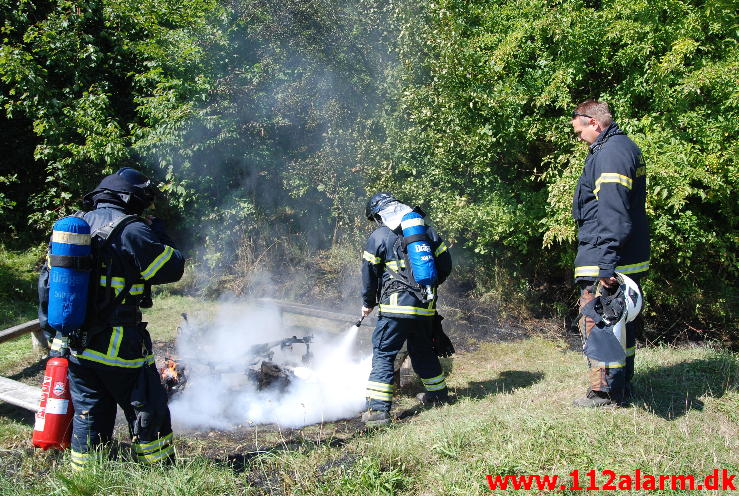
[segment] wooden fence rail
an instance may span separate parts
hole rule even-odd
[[[10,340],[27,333],[31,333],[31,336],[34,350],[38,352],[44,352],[48,351],[48,343],[43,333],[40,328],[39,320],[37,319],[21,324],[17,325],[7,329],[0,331],[0,343]]]

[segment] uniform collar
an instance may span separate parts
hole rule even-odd
[[[624,134],[615,122],[612,122],[605,130],[601,132],[595,142],[589,146],[589,151],[591,154],[596,152],[599,148],[603,146],[607,140],[616,135]]]

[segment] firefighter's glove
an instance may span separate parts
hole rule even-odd
[[[455,353],[455,349],[449,337],[444,333],[442,325],[443,317],[437,313],[433,320],[432,337],[432,348],[437,357],[450,357]]]
[[[134,407],[135,417],[132,428],[132,439],[148,441],[155,438],[155,435],[158,428],[157,417],[153,411],[145,405],[137,402],[131,403]]]
[[[70,355],[69,338],[70,337],[62,335],[60,332],[57,332],[51,344],[49,355],[51,357],[57,357],[66,358]]]

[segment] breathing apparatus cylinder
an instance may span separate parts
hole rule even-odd
[[[68,369],[68,360],[64,358],[50,358],[47,364],[42,386],[39,409],[35,416],[35,421],[32,441],[34,446],[46,450],[51,448],[58,449],[65,449],[69,447],[71,442],[71,430],[73,414],[73,410],[67,375]]]
[[[49,260],[50,269],[49,282],[48,324],[57,331],[65,335],[80,328],[83,324],[86,316],[91,263],[90,227],[84,219],[71,216],[58,220],[53,227]]]
[[[413,277],[418,284],[423,287],[428,301],[433,300],[433,286],[435,286],[437,281],[437,271],[432,248],[426,233],[427,229],[422,215],[416,211],[412,211],[402,217],[401,222],[401,226]]]

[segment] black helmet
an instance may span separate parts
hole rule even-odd
[[[368,220],[373,220],[378,213],[392,202],[397,202],[397,199],[392,194],[385,192],[380,192],[373,195],[367,202],[365,210],[365,215]]]
[[[129,167],[125,167],[120,169],[115,173],[105,177],[94,190],[83,197],[83,209],[90,210],[99,203],[111,203],[123,207],[129,212],[135,214],[140,214],[156,199],[157,189],[152,184],[148,177],[137,170]]]

